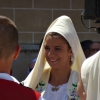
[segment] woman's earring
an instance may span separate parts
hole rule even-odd
[[[75,61],[74,60],[74,57],[72,55],[71,57],[71,62]]]

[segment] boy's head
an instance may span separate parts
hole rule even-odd
[[[14,52],[16,49],[18,45],[18,31],[16,26],[12,20],[4,16],[0,16],[0,59],[5,58],[5,59],[9,57],[13,52],[14,54]]]

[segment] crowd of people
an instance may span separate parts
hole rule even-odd
[[[13,61],[17,59],[21,49],[20,45],[18,43],[18,31],[16,26],[12,20],[4,16],[0,16],[0,89],[0,100],[99,100],[100,98],[100,78],[99,61],[100,51],[99,53],[100,47],[100,43],[96,41],[96,42],[89,41],[91,42],[87,47],[89,48],[88,55],[85,54],[87,54],[83,46],[80,42],[77,34],[72,21],[71,18],[65,15],[62,15],[53,21],[48,28],[42,41],[41,47],[38,54],[37,58],[35,59],[35,63],[34,68],[32,68],[29,74],[26,79],[21,82],[20,82],[12,76],[10,74],[12,66]]]

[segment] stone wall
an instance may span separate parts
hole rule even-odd
[[[27,75],[27,69],[31,60],[37,56],[38,52],[38,47],[37,47],[44,35],[48,27],[53,20],[62,15],[68,15],[72,20],[78,35],[81,42],[82,41],[87,39],[96,40],[100,40],[100,38],[99,34],[94,31],[94,29],[88,29],[84,27],[81,21],[81,13],[83,12],[84,6],[84,0],[0,0],[0,15],[4,15],[10,18],[14,21],[18,28],[19,32],[19,43],[23,46],[22,49],[21,53],[19,57],[13,64],[13,75],[20,81],[22,81]],[[94,21],[88,20],[84,20],[84,24],[85,23],[87,27],[94,25]],[[32,46],[33,44],[33,48]]]

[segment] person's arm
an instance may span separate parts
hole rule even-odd
[[[80,100],[86,100],[86,95],[84,87],[82,82],[81,75],[80,73],[79,78],[78,85],[77,89]]]

